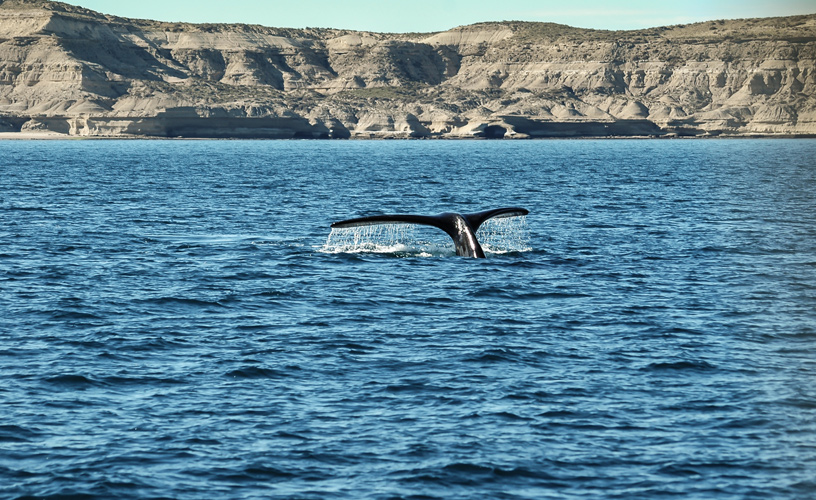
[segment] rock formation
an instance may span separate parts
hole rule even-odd
[[[387,34],[327,29],[285,29],[248,25],[166,23],[119,18],[48,0],[0,0],[0,132],[42,130],[78,136],[239,137],[303,138],[472,137],[681,136],[754,135],[816,135],[816,15],[708,22],[632,31],[589,30],[548,23],[509,22],[476,24],[438,33]]]

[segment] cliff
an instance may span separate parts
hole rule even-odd
[[[635,31],[588,30],[547,23],[505,22],[466,26],[439,33],[388,34],[325,29],[284,29],[245,25],[167,23],[119,18],[47,0],[0,0],[0,131],[43,130],[77,136],[244,137],[480,137],[816,135],[816,15],[707,22]]]

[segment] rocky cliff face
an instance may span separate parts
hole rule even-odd
[[[488,137],[788,135],[816,135],[816,15],[714,22],[621,32],[587,30],[546,23],[505,22],[473,25],[433,34],[382,34],[323,29],[277,29],[258,26],[173,24],[118,18],[47,0],[0,0],[0,131],[45,130],[79,136],[246,137]]]

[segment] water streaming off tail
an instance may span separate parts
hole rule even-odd
[[[397,224],[376,224],[346,228],[333,228],[320,251],[328,253],[388,253],[421,256],[438,256],[455,255],[455,250],[451,238],[439,229],[433,227],[399,223]],[[492,218],[481,225],[476,235],[486,253],[503,253],[529,251],[530,232],[525,217]]]
[[[530,232],[526,216],[520,216],[518,217],[505,217],[489,219],[482,224],[477,232],[477,237],[485,252],[492,253],[524,252],[532,250],[530,243]]]
[[[448,236],[437,229],[409,224],[374,224],[345,228],[333,228],[324,245],[320,251],[328,253],[383,253],[417,255],[426,256],[450,254],[454,254],[453,245]]]

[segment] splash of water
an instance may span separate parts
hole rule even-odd
[[[477,237],[485,252],[492,253],[526,252],[533,250],[530,246],[530,232],[526,216],[494,218],[486,220],[477,231]]]
[[[374,224],[345,228],[333,228],[320,251],[327,253],[381,253],[408,254],[418,256],[430,256],[453,255],[455,251],[453,244],[449,237],[438,229],[410,224]],[[529,244],[530,234],[526,219],[522,216],[490,219],[484,222],[477,232],[477,236],[485,252],[494,254],[514,252],[522,252],[531,250]]]
[[[329,253],[391,253],[405,250],[414,239],[415,225],[409,224],[374,224],[345,228],[332,228],[326,242],[321,251]]]

